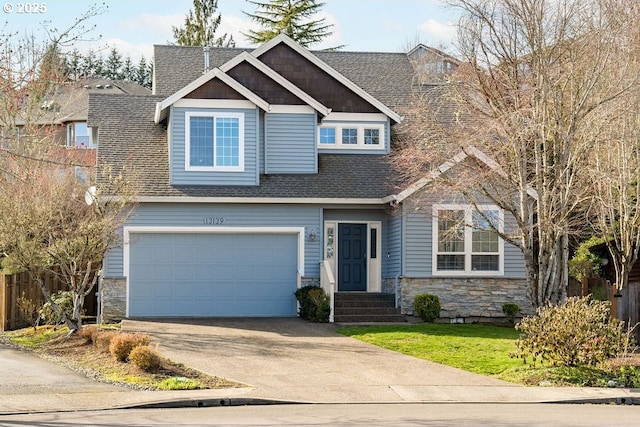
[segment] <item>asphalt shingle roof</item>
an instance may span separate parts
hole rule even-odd
[[[261,175],[259,186],[173,186],[169,184],[168,145],[166,130],[162,124],[156,124],[153,120],[156,103],[168,97],[201,76],[204,70],[204,55],[202,47],[164,46],[159,44],[155,49],[154,67],[155,83],[153,95],[107,95],[97,92],[92,93],[89,102],[89,125],[99,127],[98,159],[119,168],[126,163],[139,172],[139,190],[141,196],[249,197],[308,198],[381,198],[393,193],[397,188],[396,176],[388,162],[388,156],[363,154],[319,154],[319,170],[317,174],[275,175]],[[411,97],[413,78],[413,66],[405,53],[346,52],[313,51],[312,53],[391,109],[400,113],[408,104]],[[228,48],[210,48],[210,67],[215,68],[229,61],[242,52],[254,49]]]
[[[389,177],[393,175],[386,156],[349,154],[319,154],[319,174],[273,175],[260,175],[260,186],[170,186],[169,181],[167,135],[163,125],[154,123],[153,118],[156,103],[164,98],[157,96],[111,95],[96,93],[90,97],[89,125],[99,127],[98,159],[119,169],[124,166],[132,167],[136,173],[136,184],[140,196],[244,197],[305,198],[382,198],[392,193],[395,185]]]

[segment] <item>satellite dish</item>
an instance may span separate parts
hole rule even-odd
[[[96,200],[96,196],[97,190],[96,186],[91,186],[86,190],[85,195],[85,201],[87,205],[91,206]]]

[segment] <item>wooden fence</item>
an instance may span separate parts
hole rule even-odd
[[[44,303],[44,297],[38,284],[32,281],[27,273],[18,273],[9,275],[5,274],[0,274],[0,331],[12,330],[30,325],[29,321],[23,314],[18,305],[18,299],[22,296],[34,302],[40,308]],[[44,276],[45,284],[51,293],[67,290],[66,284],[60,281],[55,275],[49,273]],[[95,316],[97,311],[97,299],[95,292],[91,292],[85,299],[84,307],[86,316]]]
[[[568,296],[584,296],[591,294],[599,293],[603,296],[606,295],[606,299],[611,302],[611,311],[614,317],[627,322],[628,326],[632,327],[640,321],[640,281],[629,281],[628,285],[617,295],[615,286],[603,278],[598,277],[594,277],[583,283],[573,278],[569,281]]]

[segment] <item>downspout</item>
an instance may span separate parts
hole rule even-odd
[[[98,325],[102,324],[102,283],[103,270],[101,268],[97,273],[98,278],[97,281],[97,293],[96,291],[97,299],[97,305],[96,322]]]

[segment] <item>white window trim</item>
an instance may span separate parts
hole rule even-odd
[[[385,148],[385,125],[380,123],[326,123],[317,126],[317,148],[343,149],[354,149],[379,150]],[[346,128],[349,129],[357,128],[357,144],[342,144],[342,130]],[[326,129],[329,128],[335,129],[335,144],[321,143],[320,140],[320,129]],[[375,129],[379,131],[379,144],[365,144],[364,133],[365,129]]]
[[[244,137],[244,113],[214,112],[185,112],[185,171],[201,171],[208,172],[212,171],[231,172],[244,172],[244,148],[245,144]],[[212,117],[214,120],[214,139],[212,142],[214,146],[213,156],[214,166],[191,166],[190,161],[190,117]],[[239,161],[238,166],[216,166],[215,143],[216,138],[215,133],[215,118],[237,118],[239,121]]]
[[[462,204],[440,204],[432,206],[432,274],[435,276],[460,276],[489,277],[504,276],[504,240],[498,236],[498,251],[499,259],[498,270],[490,271],[475,271],[471,269],[472,243],[472,213],[477,210],[486,211],[494,210],[499,212],[499,221],[498,228],[501,233],[504,231],[504,211],[496,205],[481,204],[476,207],[472,205]],[[464,234],[465,238],[465,270],[438,270],[437,266],[438,246],[438,212],[444,210],[460,210],[465,212],[465,230]],[[474,254],[483,254],[477,252]]]

